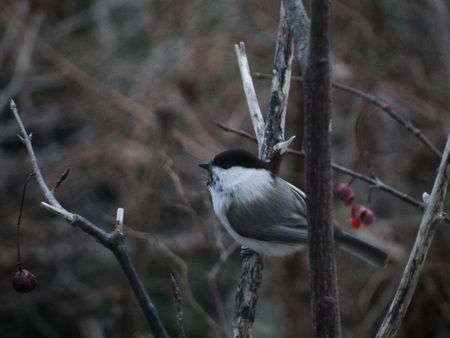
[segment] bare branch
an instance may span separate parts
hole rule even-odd
[[[284,146],[279,144],[285,141],[285,124],[288,101],[291,78],[291,71],[293,55],[293,49],[292,34],[290,30],[283,4],[281,2],[280,15],[280,20],[278,28],[276,50],[272,78],[271,91],[265,133],[265,143],[263,151],[265,155],[263,159],[270,162],[272,168],[277,171],[281,163],[281,157]]]
[[[395,337],[397,333],[412,298],[433,238],[438,225],[444,219],[443,206],[447,188],[450,178],[450,134],[449,134],[437,177],[435,181],[431,195],[424,198],[425,206],[425,210],[414,246],[411,252],[396,294],[385,318],[376,337],[383,338]]]
[[[244,137],[250,140],[257,142],[256,138],[252,135],[244,131],[233,128],[226,125],[220,122],[216,122],[217,126],[218,126],[225,131],[234,133]]]
[[[256,136],[258,143],[259,157],[261,157],[264,143],[264,121],[258,102],[252,80],[248,62],[245,49],[245,46],[243,42],[240,42],[240,44],[235,46],[236,53],[238,60],[239,67],[243,84],[243,86],[247,101]]]
[[[37,161],[31,142],[32,134],[28,134],[20,118],[17,107],[14,101],[12,99],[10,103],[10,108],[14,115],[20,128],[20,133],[19,137],[26,147],[28,153],[31,160],[33,170],[36,176],[37,181],[46,198],[53,206],[63,209],[59,203],[55,198],[52,191],[50,190],[45,182]]]
[[[423,134],[421,130],[415,127],[411,122],[404,118],[396,112],[394,108],[385,101],[379,98],[374,95],[346,85],[336,82],[332,82],[331,86],[342,91],[356,95],[360,97],[364,100],[378,107],[392,118],[401,125],[434,153],[441,158],[442,152],[432,144],[432,142]],[[266,74],[257,72],[253,74],[254,77],[268,79],[271,77],[270,74]],[[303,77],[299,76],[292,76],[292,80],[299,81],[303,81]]]
[[[262,272],[264,264],[264,256],[258,253],[244,256],[243,263],[242,261],[241,276],[237,287],[234,313],[233,330],[233,337],[238,338],[252,338],[252,329],[256,311],[256,306],[259,295],[259,291],[262,280]]]
[[[299,60],[300,65],[303,73],[303,71],[306,65],[306,57],[308,53],[309,44],[310,28],[310,21],[307,14],[303,4],[301,0],[283,0],[283,3],[289,25],[292,32]]]
[[[282,7],[278,35],[276,59],[274,73],[275,77],[272,81],[272,88],[271,103],[269,107],[269,114],[264,141],[267,146],[261,149],[261,138],[259,134],[261,119],[255,118],[251,107],[250,109],[257,139],[260,159],[270,159],[272,167],[277,171],[281,158],[274,153],[275,148],[281,152],[286,150],[290,140],[284,143],[284,123],[289,86],[290,68],[292,57],[292,40],[288,22],[291,30],[295,29],[297,48],[301,57],[305,59],[306,54],[309,44],[309,21],[303,6],[299,1],[287,3],[288,8],[286,15]],[[244,308],[249,314],[247,320],[234,322],[234,336],[249,336],[253,319],[255,305],[257,297],[257,289],[247,289],[252,281],[259,289],[263,260],[259,255],[254,255],[249,258],[244,258],[242,274],[237,293],[235,313],[241,313]],[[256,100],[249,99],[244,85],[249,106]],[[247,296],[245,290],[250,290]],[[243,68],[240,61],[241,73]],[[255,260],[250,263],[249,259]],[[243,80],[244,83],[250,79]]]
[[[284,131],[286,110],[290,84],[292,53],[292,40],[283,6],[281,6],[280,15],[280,23],[278,27],[278,34],[270,101],[266,128],[256,99],[246,57],[243,43],[240,44],[240,49],[236,46],[240,69],[252,121],[254,126],[259,152],[259,158],[270,162],[272,168],[277,171],[280,164],[283,144],[280,145],[280,149],[275,149],[276,145],[284,141]],[[233,337],[251,337],[259,291],[262,280],[262,275],[264,256],[257,253],[250,255],[244,255],[242,264],[241,275],[237,290],[233,324]]]
[[[424,136],[420,130],[415,127],[410,121],[408,121],[399,114],[395,112],[390,105],[383,101],[379,99],[373,95],[342,84],[336,83],[332,83],[333,87],[337,88],[342,90],[359,96],[365,100],[380,108],[390,116],[394,120],[400,124],[408,131],[416,137],[426,146],[430,149],[438,156],[442,156],[442,153]]]
[[[234,242],[225,250],[221,251],[220,258],[214,265],[206,275],[210,292],[212,296],[212,301],[215,306],[219,318],[220,324],[222,328],[222,333],[221,331],[223,337],[229,337],[228,330],[224,305],[220,296],[219,288],[217,282],[217,277],[222,267],[224,262],[227,261],[230,256],[239,246],[238,242]]]
[[[227,328],[221,327],[212,317],[210,311],[205,310],[198,302],[194,296],[190,284],[189,271],[187,263],[164,243],[163,241],[155,239],[150,233],[137,231],[127,226],[126,231],[129,236],[146,241],[149,246],[155,249],[162,258],[161,259],[174,266],[173,270],[177,271],[179,284],[180,283],[184,293],[184,298],[188,303],[206,322],[209,327],[208,329],[212,332],[220,332],[223,337],[228,337],[227,332]],[[182,241],[186,240],[185,235]],[[229,256],[229,253],[225,254]]]
[[[34,173],[42,191],[50,204],[43,202],[40,204],[48,210],[67,220],[72,225],[80,229],[90,235],[108,249],[112,251],[124,272],[133,291],[142,309],[153,332],[156,337],[167,338],[169,337],[160,319],[157,311],[149,297],[129,256],[126,247],[123,234],[118,226],[115,231],[108,233],[81,216],[69,212],[62,207],[46,184],[44,180],[36,158],[34,152],[31,142],[31,134],[28,134],[21,120],[15,103],[11,99],[11,109],[19,125],[21,133],[20,137],[27,149],[31,160]]]
[[[312,299],[312,309],[315,331],[315,335],[319,337],[337,337],[341,336],[340,321],[340,313],[337,286],[337,280],[333,232],[331,217],[331,199],[330,186],[331,174],[330,133],[329,129],[331,110],[331,95],[329,49],[329,0],[316,0],[311,3],[311,24],[308,19],[302,1],[296,0],[283,0],[297,51],[298,61],[304,77],[303,95],[305,112],[306,156],[306,193],[308,197],[308,231],[310,266],[309,270]]]
[[[373,178],[360,173],[335,163],[331,163],[332,168],[337,171],[341,172],[360,180],[364,181],[372,186],[372,187],[380,190],[390,194],[395,197],[409,204],[422,210],[424,209],[424,203],[414,198],[406,193],[402,192],[398,190],[392,186],[385,183],[378,178]],[[231,132],[236,134],[247,138],[251,140],[256,141],[254,137],[244,131],[232,128],[221,123],[218,123],[219,127],[227,132]],[[286,149],[286,153],[292,154],[298,156],[304,157],[305,155],[303,151],[298,151],[291,148]],[[450,223],[450,216],[447,215],[444,220],[448,223]],[[284,142],[289,142],[291,139],[287,141]]]
[[[64,208],[60,207],[56,207],[52,205],[45,202],[41,202],[41,206],[51,212],[65,219],[69,222],[71,223],[72,222],[75,220],[75,215],[65,210]]]

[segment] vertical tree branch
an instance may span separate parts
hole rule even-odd
[[[450,178],[450,134],[449,134],[437,177],[435,181],[431,195],[424,198],[425,206],[425,210],[414,246],[410,255],[397,291],[385,318],[376,337],[381,338],[395,337],[397,334],[413,295],[425,261],[428,252],[438,224],[444,220],[445,216],[442,210],[447,188]]]
[[[293,45],[292,36],[287,19],[283,3],[282,2],[280,10],[280,19],[277,36],[277,40],[271,88],[271,92],[265,131],[265,142],[263,151],[266,161],[270,161],[272,168],[277,172],[281,161],[281,156],[284,151],[276,151],[278,144],[284,142],[285,136],[285,123],[291,77],[291,70],[293,55]]]
[[[330,128],[331,94],[329,52],[329,0],[314,0],[312,4],[310,41],[304,74],[304,90],[306,125],[306,172],[308,203],[308,221],[310,264],[310,278],[312,298],[312,305],[315,333],[316,337],[340,337],[341,333],[340,324],[340,315],[337,282],[333,225],[331,218],[331,182]]]
[[[308,196],[308,219],[310,266],[310,277],[314,326],[316,337],[339,337],[341,333],[334,244],[333,227],[331,219],[331,183],[330,137],[329,128],[330,124],[331,94],[329,55],[329,0],[318,0],[312,1],[310,32],[304,8],[300,1],[290,0],[284,1],[298,54],[299,62],[303,72],[304,80],[304,92],[306,125],[306,192]],[[307,35],[309,31],[309,41]]]
[[[252,331],[256,310],[256,305],[258,300],[260,287],[262,280],[262,273],[264,264],[264,256],[255,252],[254,254],[244,256],[241,270],[241,274],[236,293],[233,326],[233,338],[250,338],[252,335]]]
[[[264,127],[264,122],[253,87],[248,64],[245,53],[245,48],[243,43],[236,47],[236,51],[245,92],[258,144],[259,157],[270,162],[273,169],[277,170],[281,161],[282,147],[276,147],[284,143],[284,136],[285,118],[290,84],[292,56],[292,39],[283,7],[281,5],[280,16],[280,22],[278,30],[277,46],[275,56],[271,93],[267,122]],[[251,337],[259,291],[262,280],[262,274],[264,259],[264,255],[256,254],[244,256],[242,266],[240,279],[237,290],[233,326],[233,337]]]
[[[303,4],[301,0],[283,0],[283,3],[286,13],[287,20],[294,39],[295,46],[297,51],[298,60],[303,73],[306,64],[306,57],[308,53],[310,33],[310,21],[307,14]]]
[[[246,338],[250,338],[252,334],[252,330],[254,321],[260,286],[262,281],[262,273],[264,260],[264,256],[257,253],[250,255],[244,255],[242,263],[241,274],[236,293],[234,314],[233,321],[233,337]],[[258,103],[251,76],[245,49],[245,45],[242,41],[239,45],[235,45],[235,48],[247,103],[254,128],[258,146],[259,157],[264,158],[263,150],[264,140],[264,120]]]
[[[252,121],[254,128],[255,134],[258,142],[258,149],[259,157],[262,158],[263,152],[262,148],[264,144],[264,121],[259,105],[251,76],[250,70],[246,54],[245,47],[244,43],[241,41],[239,45],[235,45],[235,49],[237,57],[244,90]]]

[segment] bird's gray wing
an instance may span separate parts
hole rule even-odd
[[[287,182],[277,178],[273,189],[263,198],[256,198],[249,202],[243,203],[233,201],[227,210],[227,217],[234,230],[241,236],[265,241],[290,244],[299,243],[307,243],[308,239],[307,231],[306,208],[305,196],[303,192]],[[280,191],[286,193],[281,195]]]

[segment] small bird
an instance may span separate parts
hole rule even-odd
[[[215,213],[230,234],[238,243],[259,253],[271,256],[286,256],[302,249],[308,244],[307,214],[307,199],[304,192],[276,175],[270,168],[268,164],[246,151],[237,149],[226,151],[217,155],[212,162],[199,164],[201,168],[208,170],[209,178],[206,184],[210,192]],[[343,231],[335,225],[334,230],[335,243],[338,248],[379,267],[383,267],[387,264],[388,256],[385,252]]]

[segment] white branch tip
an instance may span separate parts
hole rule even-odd
[[[71,213],[60,207],[56,207],[52,205],[45,202],[41,202],[41,206],[55,214],[62,217],[71,222],[73,222],[75,218],[74,214]]]
[[[292,143],[296,136],[294,135],[287,140],[279,143],[275,145],[274,150],[276,151],[280,151],[280,154],[283,155],[288,149],[291,143]]]
[[[124,210],[123,208],[119,208],[117,209],[116,224],[116,231],[120,232],[118,233],[123,233],[123,226],[124,214]]]

